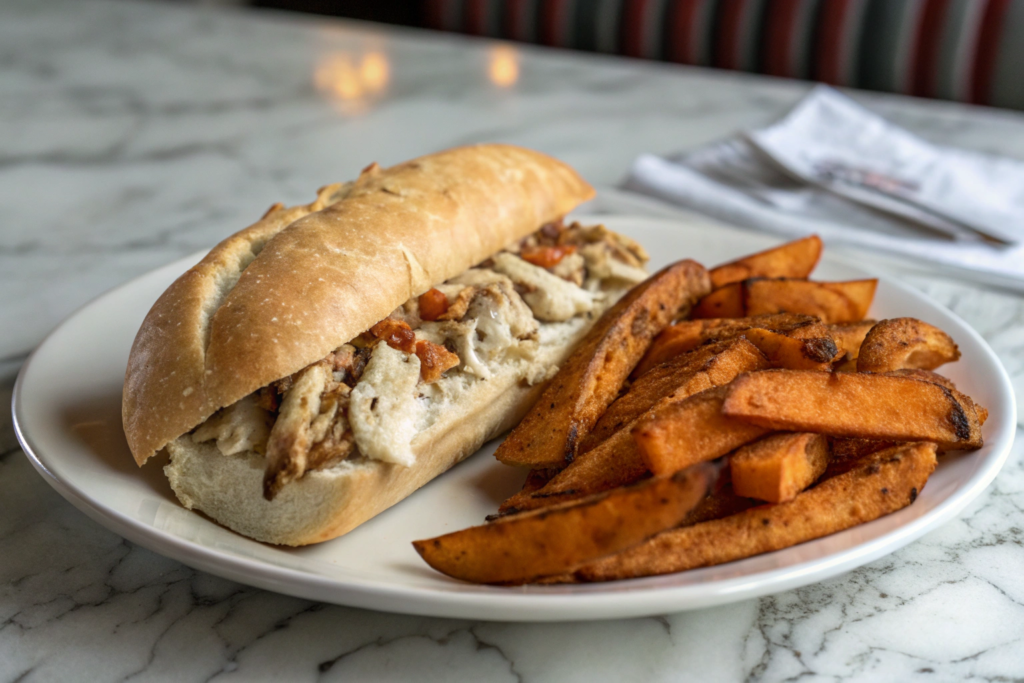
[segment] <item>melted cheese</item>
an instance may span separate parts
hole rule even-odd
[[[619,280],[633,285],[646,279],[648,275],[643,269],[629,265],[613,257],[607,244],[602,242],[586,245],[581,249],[580,254],[585,261],[588,274],[588,280],[596,284],[609,280]]]
[[[256,404],[256,394],[252,394],[218,412],[195,430],[191,436],[195,443],[216,439],[218,449],[225,455],[232,455],[247,451],[264,452],[274,419],[274,416]]]
[[[494,258],[494,269],[506,275],[514,282],[531,289],[522,297],[538,320],[549,322],[562,322],[580,314],[589,312],[594,309],[595,300],[601,298],[601,295],[588,292],[572,283],[565,280],[508,252],[503,252]]]
[[[351,391],[348,417],[357,448],[365,457],[410,467],[416,461],[410,443],[416,434],[416,424],[421,408],[416,399],[416,387],[419,381],[420,361],[415,355],[408,356],[384,343],[380,343],[375,348],[361,379]]]
[[[276,423],[272,414],[258,407],[253,395],[219,412],[194,431],[192,437],[196,442],[216,439],[219,450],[226,455],[254,451],[273,455],[276,435],[283,446],[307,447],[336,431],[339,438],[350,429],[358,454],[369,459],[409,466],[416,463],[411,441],[443,415],[462,408],[465,396],[477,382],[513,375],[529,386],[547,380],[558,371],[552,361],[540,362],[552,348],[566,348],[583,333],[595,316],[646,273],[627,261],[644,262],[629,243],[607,243],[615,235],[598,226],[586,234],[588,242],[549,271],[529,263],[512,252],[503,252],[493,257],[493,266],[473,268],[437,286],[451,304],[449,319],[424,323],[415,297],[396,309],[392,317],[406,322],[414,329],[416,338],[447,346],[458,354],[461,364],[430,385],[420,382],[420,360],[378,342],[361,377],[349,394],[340,372],[331,377],[328,367],[311,366],[297,376],[293,387],[284,398]],[[320,394],[330,383],[339,394],[320,407]]]

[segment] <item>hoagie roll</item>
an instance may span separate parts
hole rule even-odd
[[[164,292],[144,320],[130,354],[123,397],[123,422],[130,449],[140,467],[159,451],[170,455],[164,470],[181,503],[248,537],[275,544],[304,545],[340,536],[402,499],[518,422],[563,360],[601,314],[645,274],[646,255],[639,245],[600,226],[564,225],[561,217],[593,195],[593,189],[566,165],[537,152],[506,145],[480,145],[449,150],[384,169],[372,164],[356,181],[322,187],[313,203],[289,208],[274,205],[260,221],[224,240]]]

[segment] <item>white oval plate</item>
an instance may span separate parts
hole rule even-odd
[[[574,620],[634,617],[692,609],[778,592],[829,578],[889,554],[952,518],[989,485],[1007,457],[1015,432],[1014,396],[1004,369],[981,337],[949,311],[912,290],[886,279],[879,283],[873,317],[916,316],[947,330],[959,344],[964,357],[944,370],[965,391],[990,410],[983,450],[945,458],[914,505],[883,519],[792,548],[724,565],[659,577],[592,585],[503,588],[463,584],[432,571],[417,555],[409,542],[478,524],[521,485],[523,473],[493,460],[495,442],[407,499],[340,539],[297,550],[271,546],[246,539],[178,505],[156,461],[139,470],[133,461],[123,435],[120,416],[121,390],[129,349],[144,316],[161,291],[202,256],[197,253],[107,293],[69,318],[42,343],[21,371],[14,395],[14,419],[19,438],[35,467],[59,493],[96,521],[134,542],[196,568],[246,584],[314,600],[394,612],[491,620]],[[605,217],[609,227],[638,239],[653,254],[653,269],[686,256],[714,265],[777,243],[775,239],[696,220],[684,222],[628,217]],[[852,279],[866,276],[862,269],[826,257],[814,275],[819,279]]]

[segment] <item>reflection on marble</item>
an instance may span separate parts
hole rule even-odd
[[[778,117],[806,91],[804,84],[533,48],[502,48],[465,38],[268,13],[242,13],[159,3],[37,0],[0,2],[0,316],[0,401],[8,401],[14,373],[28,351],[63,317],[105,289],[205,246],[259,216],[272,201],[307,202],[316,186],[352,175],[371,160],[386,164],[454,144],[495,139],[539,148],[570,161],[595,183],[613,185],[638,153],[683,150]],[[719,608],[649,619],[586,624],[500,624],[399,616],[318,604],[249,588],[196,571],[132,545],[95,524],[52,491],[17,448],[7,414],[0,411],[0,681],[99,680],[672,680],[883,680],[906,681],[1014,680],[1024,678],[1024,478],[1021,439],[997,483],[956,520],[886,559],[816,586]],[[1024,115],[883,96],[857,96],[898,123],[935,141],[1024,158]],[[906,270],[893,273],[957,311],[993,345],[1024,395],[1024,299],[951,281],[928,271]]]

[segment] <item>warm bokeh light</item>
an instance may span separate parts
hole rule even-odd
[[[387,85],[389,78],[389,64],[384,54],[377,52],[372,52],[365,55],[362,60],[360,67],[360,73],[362,82],[365,87],[372,92],[376,92],[383,89]]]
[[[330,98],[346,105],[346,110],[362,111],[373,97],[386,89],[390,78],[390,69],[387,56],[380,52],[369,52],[359,58],[348,53],[333,53],[325,56],[315,69],[314,76],[315,87]]]
[[[489,79],[496,85],[503,88],[511,87],[518,81],[519,73],[518,54],[516,50],[507,46],[498,46],[491,51],[488,73]]]
[[[315,73],[315,84],[318,90],[342,100],[354,100],[362,96],[364,90],[359,73],[356,69],[350,56],[346,54],[331,55],[319,64]]]

